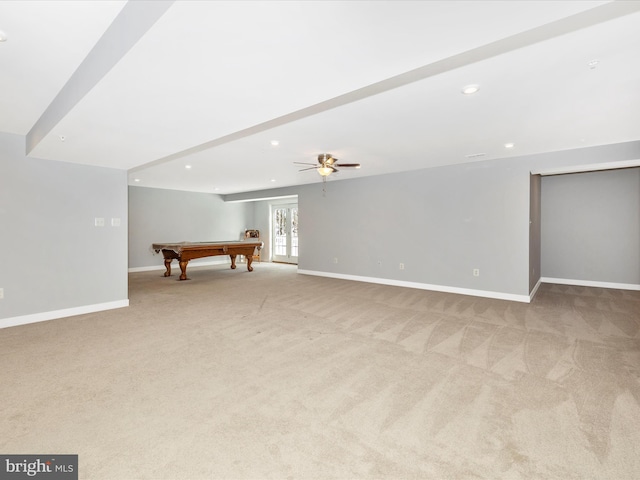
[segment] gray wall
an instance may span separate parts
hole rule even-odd
[[[530,290],[530,259],[531,172],[563,167],[581,168],[596,164],[607,164],[640,159],[640,141],[619,144],[451,166],[397,174],[340,181],[332,179],[327,183],[324,197],[321,183],[243,194],[227,195],[226,200],[237,200],[295,194],[299,195],[300,221],[300,269],[328,274],[368,277],[394,282],[405,281],[437,286],[528,297]],[[480,269],[480,277],[473,277],[473,268]],[[405,269],[399,270],[399,263],[404,263]]]
[[[188,241],[240,240],[246,228],[253,228],[253,207],[247,203],[225,203],[219,195],[171,190],[139,187],[129,187],[129,268],[152,267],[162,267],[163,261],[162,256],[154,253],[151,249],[151,243],[166,243]],[[191,264],[212,263],[212,258],[192,260]]]
[[[490,162],[485,164],[469,164],[339,182],[328,182],[324,198],[320,184],[305,188],[299,198],[301,242],[299,268],[317,271],[334,271],[338,273],[459,288],[517,294],[528,294],[528,267],[529,175],[527,171],[505,168],[505,162]],[[473,277],[473,269],[480,269],[480,276]],[[400,262],[404,264],[404,270],[399,269]]]
[[[127,180],[126,171],[29,158],[25,157],[25,137],[0,132],[0,245],[4,254],[0,273],[0,287],[4,288],[4,299],[0,299],[0,318],[9,318],[107,303],[127,301]],[[105,227],[94,227],[96,217],[105,219]],[[111,218],[121,218],[121,227],[111,227]]]
[[[550,278],[640,285],[640,168],[624,169],[544,177],[542,181],[542,275]]]
[[[530,212],[529,217],[530,219],[529,232],[529,292],[532,293],[541,277],[541,175],[531,175],[530,180]]]
[[[525,163],[513,170],[506,161],[459,165],[411,172],[349,180],[329,180],[324,194],[321,183],[267,191],[226,196],[227,200],[239,200],[245,198],[297,194],[300,213],[300,247],[299,268],[303,270],[401,282],[412,282],[437,286],[488,291],[528,296],[528,274],[529,172]],[[480,269],[480,277],[473,277],[474,268]],[[404,263],[405,270],[399,270],[399,263]]]

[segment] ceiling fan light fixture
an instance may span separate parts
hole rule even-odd
[[[333,168],[322,166],[323,167],[318,167],[317,170],[320,175],[324,177],[329,176],[334,170]]]

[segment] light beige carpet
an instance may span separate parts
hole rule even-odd
[[[0,453],[78,453],[80,479],[595,479],[632,480],[640,478],[640,292],[543,285],[532,305],[300,275],[293,266],[261,263],[251,273],[219,267],[189,268],[190,281],[178,282],[159,271],[130,274],[130,307],[0,330]]]

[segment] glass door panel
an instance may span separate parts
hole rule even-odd
[[[272,207],[272,246],[273,251],[272,260],[278,262],[293,263],[297,264],[299,243],[298,238],[298,209],[296,204],[289,205],[280,205]]]

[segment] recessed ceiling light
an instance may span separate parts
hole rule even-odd
[[[269,181],[273,182],[276,182],[276,179],[272,179]]]
[[[62,143],[63,142],[68,138],[63,135],[61,135],[58,137]]]
[[[465,158],[470,158],[481,157],[486,155],[486,153],[476,153],[472,154],[464,155],[467,157]]]
[[[515,144],[513,143],[506,143],[505,142],[504,147],[508,149],[514,148]]]
[[[190,165],[185,165],[185,169],[190,169],[193,167]]]
[[[5,42],[7,39],[7,35],[4,31],[0,30],[0,42]]]
[[[467,85],[469,86],[465,86],[462,90],[462,93],[466,95],[471,95],[477,93],[479,90],[479,85]]]
[[[272,146],[277,146],[279,145],[279,141],[277,140],[271,140],[271,142],[270,142]]]
[[[135,178],[134,181],[135,182],[140,182],[140,179],[139,178]]]

